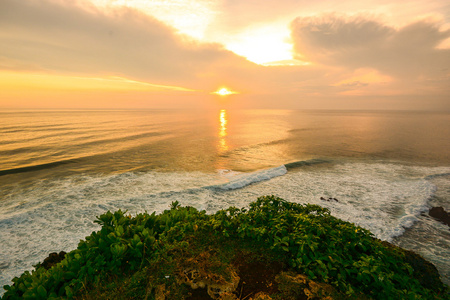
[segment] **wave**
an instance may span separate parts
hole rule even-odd
[[[108,138],[89,141],[82,143],[81,143],[74,145],[75,147],[82,148],[102,145],[106,144],[116,143],[120,143],[143,139],[143,138],[156,137],[163,137],[167,136],[171,133],[167,131],[158,131],[160,132],[153,131],[149,131],[151,132],[146,132],[135,134],[129,134],[124,136],[112,138]]]
[[[223,190],[223,191],[239,189],[252,184],[263,181],[269,180],[276,177],[284,175],[287,173],[287,168],[283,165],[278,167],[277,167],[260,171],[253,172],[251,173],[241,174],[233,176],[231,180],[227,183],[205,187],[205,188],[215,190]]]
[[[69,159],[65,160],[62,160],[54,162],[47,163],[29,166],[16,168],[8,169],[4,170],[0,170],[0,176],[15,174],[41,170],[53,168],[62,165],[72,163],[74,163],[78,161],[78,159]]]
[[[330,160],[320,159],[309,159],[311,160],[298,161],[290,163],[285,164],[286,169],[289,170],[306,166],[310,166],[320,164],[330,163],[331,162]]]
[[[190,172],[159,172],[155,171],[133,172],[105,175],[93,175],[83,174],[57,179],[38,180],[25,187],[20,186],[10,191],[0,204],[0,239],[3,243],[0,249],[0,285],[9,284],[11,279],[46,257],[50,252],[69,251],[75,248],[81,238],[98,229],[93,222],[94,217],[107,211],[126,210],[131,214],[147,211],[159,213],[166,209],[175,201],[211,213],[230,207],[245,207],[260,196],[272,194],[292,202],[316,204],[328,208],[333,216],[352,222],[369,230],[382,240],[394,241],[413,225],[424,221],[421,215],[428,207],[429,199],[434,196],[437,187],[425,178],[449,173],[449,168],[428,168],[382,163],[339,163],[325,170],[307,167],[303,170],[290,172],[289,169],[330,162],[322,159],[314,159],[292,163],[250,173],[239,173],[228,170],[220,170],[216,173]],[[448,242],[439,230],[432,243],[427,241],[431,233],[427,232],[425,238],[418,237],[423,245],[444,254],[448,253]],[[70,162],[74,159],[31,167],[37,169]],[[323,201],[320,197],[336,197],[339,202]],[[443,270],[448,269],[448,261],[441,264]],[[443,257],[430,253],[430,258]]]
[[[231,180],[228,182],[223,184],[208,186],[204,188],[221,191],[234,190],[239,189],[258,182],[265,181],[281,176],[285,175],[289,170],[306,166],[310,166],[319,164],[330,163],[330,160],[320,159],[313,159],[307,160],[294,162],[285,164],[278,167],[257,171],[249,173],[237,173],[230,171],[233,175],[229,175],[230,173],[225,172],[221,169],[219,173],[224,173],[223,176],[228,178]]]
[[[429,175],[425,177],[424,178],[424,179],[429,180],[431,180],[435,178],[444,177],[450,176],[450,173],[437,173],[439,174],[435,174]]]

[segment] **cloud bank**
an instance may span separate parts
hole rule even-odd
[[[450,66],[450,49],[438,49],[437,46],[450,36],[450,30],[440,30],[438,24],[431,21],[419,21],[398,29],[384,25],[378,22],[360,16],[347,18],[334,15],[326,15],[318,17],[297,18],[291,24],[294,47],[296,55],[318,63],[336,65],[352,68],[374,68],[388,74],[411,77],[430,76],[443,76]]]
[[[316,108],[398,108],[449,109],[450,85],[450,49],[439,47],[450,38],[450,30],[443,28],[441,21],[429,18],[398,26],[389,25],[366,13],[349,15],[334,13],[319,13],[289,19],[294,58],[309,62],[309,65],[266,67],[254,64],[228,50],[218,43],[199,42],[178,33],[176,29],[149,15],[132,8],[123,7],[105,11],[84,1],[30,0],[1,0],[0,7],[0,71],[33,72],[37,71],[55,76],[80,76],[89,78],[114,76],[145,84],[166,85],[188,92],[194,90],[206,95],[224,85],[240,93],[235,96],[243,107]],[[247,11],[248,7],[254,7],[256,2],[252,1],[245,4],[238,2],[225,2],[226,11]],[[252,22],[260,22],[268,17],[269,8],[266,4],[264,12],[256,16]],[[139,92],[140,105],[152,105],[144,91]],[[292,7],[295,1],[287,1],[281,10]],[[121,94],[107,94],[119,102]],[[246,26],[242,17],[234,26]],[[14,100],[12,93],[8,99]]]
[[[431,20],[422,20],[397,28],[392,27],[362,15],[349,17],[344,15],[328,14],[317,16],[296,18],[291,24],[292,36],[295,56],[303,60],[307,60],[319,65],[338,68],[349,78],[336,82],[334,86],[339,86],[349,95],[348,91],[355,90],[361,93],[366,90],[366,95],[379,93],[369,87],[374,86],[389,95],[414,95],[429,96],[438,95],[443,98],[450,96],[450,49],[442,49],[437,47],[450,37],[450,30],[442,30],[439,22]]]
[[[154,18],[129,8],[121,8],[111,12],[103,12],[92,6],[67,4],[62,2],[38,0],[28,1],[2,0],[0,4],[0,44],[1,67],[10,69],[16,67],[23,69],[25,64],[31,68],[61,72],[101,75],[110,74],[164,83],[196,85],[195,81],[206,72],[213,68],[221,69],[231,65],[245,68],[248,64],[245,60],[224,49],[221,45],[200,43],[176,34],[175,30]]]

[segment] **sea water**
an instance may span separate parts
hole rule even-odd
[[[444,282],[450,284],[450,234],[447,226],[428,216],[428,209],[433,206],[442,206],[448,211],[450,207],[450,127],[450,114],[425,112],[250,110],[237,111],[222,109],[208,112],[163,111],[0,111],[0,285],[11,284],[11,279],[41,261],[50,253],[75,249],[79,241],[100,227],[92,221],[103,212],[121,209],[133,214],[146,211],[161,213],[174,201],[211,213],[230,206],[245,207],[261,195],[275,195],[292,202],[317,204],[329,209],[334,216],[368,229],[378,238],[417,252],[436,265]],[[320,199],[336,198],[337,202]]]

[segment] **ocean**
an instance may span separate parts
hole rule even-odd
[[[329,209],[334,216],[368,229],[378,238],[417,252],[437,266],[444,282],[450,285],[450,228],[427,215],[430,207],[439,205],[450,211],[450,113],[439,112],[387,111],[367,111],[235,110],[225,109],[203,111],[157,110],[0,111],[0,286],[11,283],[11,279],[44,259],[51,252],[70,251],[76,248],[79,241],[100,227],[92,221],[105,211],[126,210],[132,215],[141,212],[163,212],[174,201],[211,213],[230,206],[245,207],[260,196],[275,195],[291,202],[317,204]],[[325,201],[320,198],[335,198],[339,201]]]

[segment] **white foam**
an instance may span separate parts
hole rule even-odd
[[[389,240],[401,234],[416,221],[421,212],[427,209],[428,199],[433,195],[435,188],[431,181],[423,178],[430,175],[449,172],[450,168],[438,168],[414,167],[377,163],[347,163],[325,168],[300,168],[290,172],[283,166],[251,173],[239,173],[227,171],[210,174],[195,172],[160,173],[154,172],[121,174],[104,176],[77,176],[54,180],[37,181],[28,186],[11,190],[7,198],[0,202],[0,275],[0,286],[11,284],[10,280],[46,257],[50,252],[69,251],[75,249],[79,241],[100,227],[93,223],[95,217],[109,210],[128,209],[131,214],[146,211],[159,213],[168,208],[171,202],[176,201],[211,213],[230,206],[245,207],[261,195],[275,195],[292,202],[317,204],[329,208],[334,216],[357,224],[371,231],[380,239]],[[320,198],[336,197],[340,202],[323,202]]]
[[[80,239],[83,239],[93,231],[99,229],[98,225],[94,223],[95,217],[109,210],[114,211],[119,209],[126,210],[133,214],[139,212],[148,211],[157,213],[169,208],[170,202],[185,198],[196,205],[191,205],[200,208],[204,200],[195,200],[195,191],[188,197],[189,191],[204,190],[200,187],[222,180],[215,174],[207,174],[199,172],[181,173],[163,173],[149,172],[147,173],[131,173],[103,176],[77,176],[53,180],[38,180],[25,189],[13,189],[9,195],[7,201],[0,201],[0,264],[2,268],[0,274],[0,287],[6,284],[11,284],[11,279],[26,270],[31,270],[33,265],[42,260],[51,252],[68,251],[75,249]]]
[[[287,168],[283,165],[278,167],[264,170],[250,173],[238,174],[235,173],[231,176],[228,177],[231,178],[230,182],[223,184],[214,186],[214,188],[222,190],[232,190],[239,189],[252,184],[263,181],[269,180],[276,177],[284,175],[287,173]]]
[[[417,168],[391,164],[383,164],[349,163],[337,165],[331,168],[323,169],[320,173],[314,169],[302,169],[295,172],[289,172],[285,176],[272,179],[271,181],[262,183],[257,186],[248,186],[245,190],[246,195],[262,195],[273,194],[292,202],[317,204],[329,208],[333,215],[344,220],[352,222],[371,231],[377,237],[383,240],[391,241],[395,237],[400,235],[416,221],[420,213],[428,209],[428,200],[433,194],[435,187],[432,183],[424,178],[428,173],[440,172],[434,168]],[[321,197],[327,198],[336,197],[340,202],[329,202],[320,200]]]

